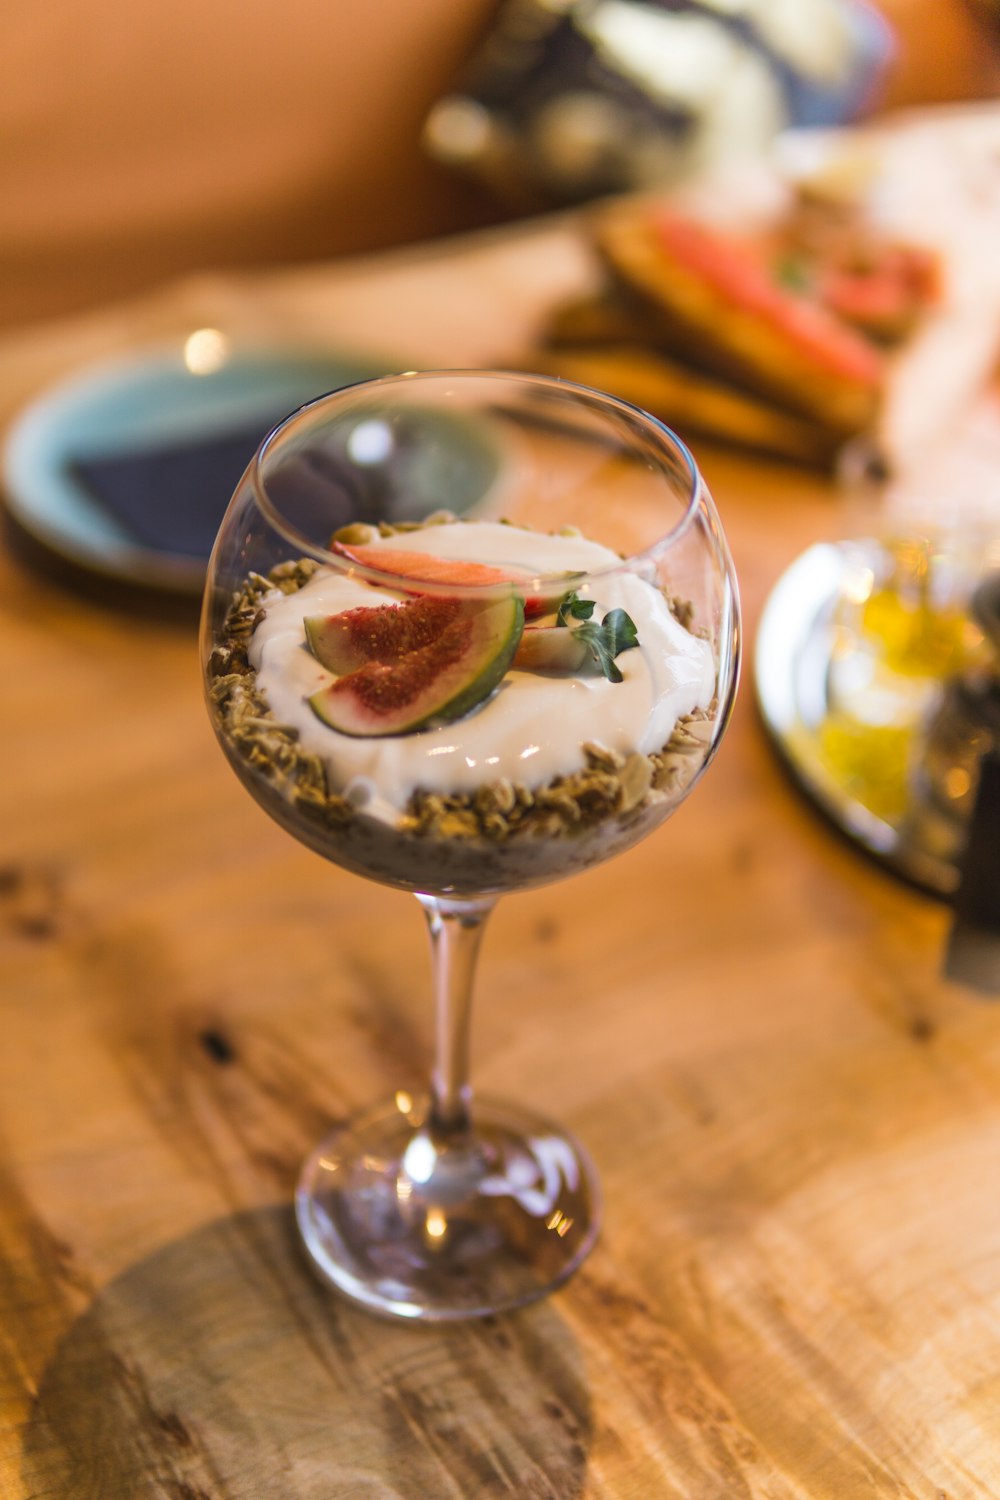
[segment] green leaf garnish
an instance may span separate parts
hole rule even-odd
[[[564,597],[560,604],[556,621],[560,625],[568,625],[570,619],[589,620],[595,607],[595,601],[581,598],[576,594],[571,592]]]
[[[796,293],[806,294],[811,290],[813,281],[807,262],[793,254],[789,254],[777,262],[774,267],[774,276],[778,285]]]
[[[595,662],[608,680],[619,683],[623,680],[623,674],[616,664],[615,658],[623,652],[639,645],[636,626],[630,616],[621,607],[610,610],[599,625],[590,619],[595,606],[594,601],[583,599],[572,593],[564,598],[558,610],[558,624],[571,629],[574,635],[586,646]],[[585,622],[574,627],[569,624],[571,619]]]

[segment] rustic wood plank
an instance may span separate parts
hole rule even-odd
[[[426,1074],[431,1036],[425,941],[415,902],[328,868],[273,827],[238,786],[214,744],[201,703],[192,625],[141,619],[67,592],[0,555],[0,611],[7,666],[0,896],[0,1493],[14,1500],[125,1496],[383,1499],[477,1496],[692,1500],[966,1500],[1000,1493],[1000,1218],[992,1201],[1000,1148],[1000,1028],[995,1010],[939,978],[947,913],[869,865],[822,824],[789,786],[764,740],[746,683],[727,744],[691,802],[641,848],[574,881],[501,902],[486,939],[474,1043],[476,1082],[557,1115],[584,1137],[602,1172],[607,1218],[600,1246],[565,1292],[516,1316],[449,1330],[392,1327],[345,1305],[315,1282],[295,1241],[288,1202],[300,1158],[329,1122]],[[771,583],[801,548],[845,524],[844,504],[816,477],[704,453],[742,576],[749,637]],[[20,374],[0,366],[9,403],[23,375],[100,338],[97,326],[43,341]],[[110,339],[212,302],[202,286],[105,331]],[[421,260],[421,288],[444,273]]]

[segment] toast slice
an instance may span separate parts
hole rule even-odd
[[[646,315],[646,342],[826,430],[841,442],[871,429],[875,422],[885,381],[886,357],[872,342],[813,299],[781,284],[762,246],[725,235],[709,225],[661,207],[625,205],[603,213],[595,222],[596,245],[625,293],[624,307],[637,298]]]
[[[775,407],[680,364],[646,346],[629,343],[578,343],[532,350],[522,366],[608,391],[658,417],[684,437],[690,433],[728,445],[734,444],[778,459],[826,468],[834,461],[842,439],[825,425]]]

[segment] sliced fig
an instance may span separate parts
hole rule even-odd
[[[343,734],[358,737],[400,735],[462,717],[485,700],[499,684],[511,664],[523,629],[523,600],[513,595],[485,605],[455,600],[456,611],[433,641],[404,653],[392,662],[371,660],[308,698],[309,705],[323,722]]]
[[[529,626],[523,632],[513,662],[515,668],[527,671],[574,674],[580,672],[593,657],[586,644],[574,630],[560,626]]]
[[[433,643],[461,610],[461,601],[452,598],[423,595],[401,603],[356,608],[330,615],[307,616],[304,621],[306,640],[312,653],[327,670],[343,676],[370,662],[392,663],[405,654]]]
[[[409,550],[381,545],[349,545],[333,539],[330,549],[358,565],[406,580],[411,592],[420,592],[416,586],[422,583],[444,583],[458,586],[508,583],[525,589],[533,576],[530,571],[516,565],[497,566],[468,560],[443,557],[417,550]],[[525,613],[535,617],[551,609],[572,585],[572,580],[579,574],[567,573],[565,580],[558,580],[546,594],[524,597]]]

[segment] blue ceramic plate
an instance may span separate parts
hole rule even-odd
[[[388,371],[369,359],[282,348],[230,348],[222,342],[193,352],[191,340],[90,367],[44,394],[19,417],[9,431],[3,455],[3,482],[8,512],[29,537],[51,553],[93,574],[153,589],[200,594],[211,539],[238,480],[261,438],[283,416],[323,393]],[[488,443],[471,429],[463,436],[469,477],[485,490],[495,476],[495,457]],[[195,484],[204,488],[204,510],[194,500]],[[186,527],[180,513],[187,506]]]

